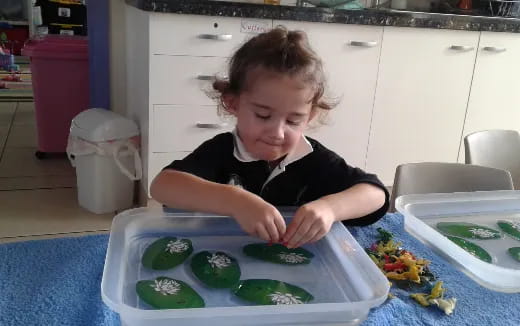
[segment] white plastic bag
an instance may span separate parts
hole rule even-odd
[[[133,139],[108,141],[96,143],[87,141],[77,137],[69,136],[66,152],[72,166],[75,167],[75,157],[85,155],[91,155],[112,156],[116,164],[124,175],[125,174],[132,181],[140,180],[142,177],[142,165],[138,148]],[[120,161],[120,156],[128,156],[132,154],[134,158],[135,174],[131,173]]]

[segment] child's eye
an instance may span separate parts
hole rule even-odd
[[[268,115],[263,115],[256,113],[255,112],[256,117],[261,118],[259,119],[265,120],[269,119],[270,116]]]
[[[301,121],[297,121],[287,120],[287,123],[290,125],[296,126],[300,125]]]

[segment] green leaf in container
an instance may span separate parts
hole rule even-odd
[[[273,244],[271,245],[263,243],[248,244],[243,248],[243,252],[247,255],[255,258],[274,263],[290,265],[309,264],[314,256],[312,253],[302,248],[296,248],[290,249],[280,244]]]
[[[175,237],[164,237],[157,240],[147,247],[142,258],[142,263],[145,267],[157,270],[163,270],[172,268],[184,262],[193,251],[192,242],[188,239],[179,239]]]
[[[249,279],[240,281],[232,290],[235,295],[244,300],[262,305],[277,305],[300,304],[307,303],[315,298],[312,295],[300,287],[276,280],[266,279]]]
[[[501,230],[510,236],[518,240],[520,240],[520,222],[516,221],[516,222],[501,220],[497,222],[497,223]]]
[[[172,309],[195,308],[200,308],[205,306],[203,298],[185,282],[165,277],[159,277],[154,280],[143,280],[136,283],[136,291],[141,300],[153,307],[159,309]]]
[[[449,235],[459,237],[484,240],[489,239],[497,239],[501,237],[501,233],[493,229],[479,225],[471,223],[461,222],[439,222],[436,227],[443,233]]]
[[[520,247],[513,247],[508,249],[508,253],[516,260],[520,262]]]
[[[202,251],[193,256],[191,263],[191,268],[196,277],[207,286],[217,288],[230,288],[236,284],[240,279],[241,273],[240,268],[236,259],[222,252],[217,252],[213,253],[206,251]]]
[[[467,240],[460,238],[451,236],[447,236],[447,238],[472,255],[478,258],[483,261],[490,263],[492,262],[492,258],[486,250],[485,250],[481,247]]]

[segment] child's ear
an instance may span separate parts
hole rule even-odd
[[[229,113],[235,116],[237,116],[236,115],[238,111],[238,97],[232,94],[224,94],[226,95],[222,95],[222,101],[224,105],[225,110]]]

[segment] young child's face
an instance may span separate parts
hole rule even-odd
[[[301,139],[301,135],[315,114],[311,103],[314,93],[312,87],[306,85],[298,79],[279,74],[262,71],[250,77],[248,88],[239,95],[227,100],[227,108],[237,119],[237,127],[238,133],[247,151],[256,158],[262,160],[273,161],[281,158],[293,150]]]

